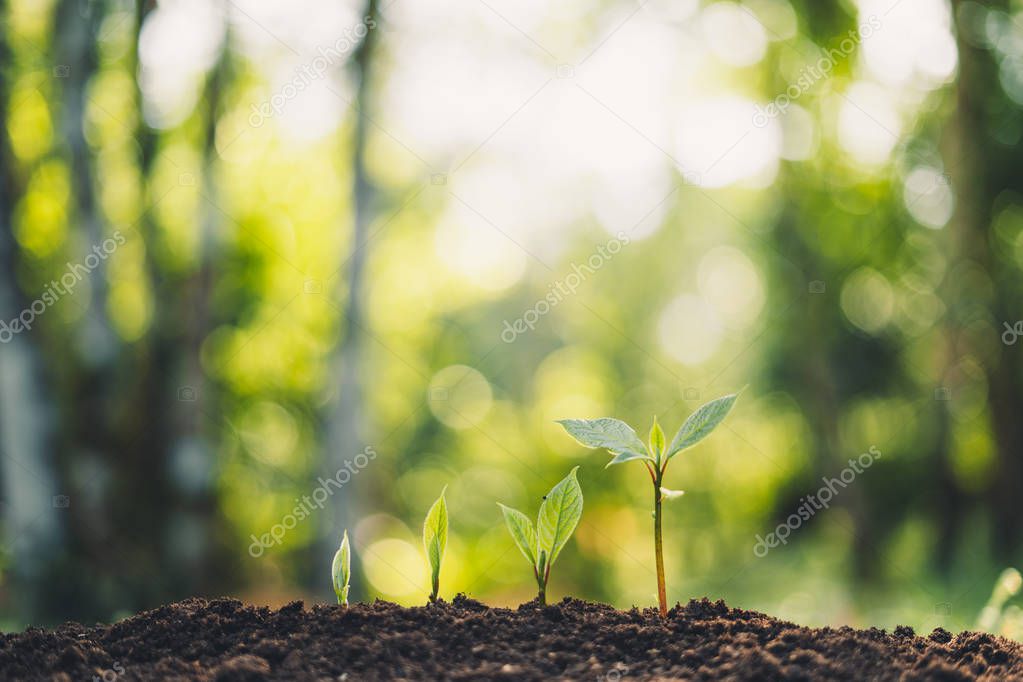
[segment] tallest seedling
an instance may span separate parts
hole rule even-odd
[[[696,444],[714,430],[722,421],[731,409],[738,397],[738,393],[716,399],[700,407],[686,420],[669,445],[665,448],[665,436],[655,417],[649,437],[649,444],[644,444],[633,429],[622,421],[612,418],[589,420],[568,419],[559,421],[572,437],[587,447],[608,449],[613,456],[607,467],[634,460],[642,461],[648,470],[653,485],[654,507],[654,536],[659,608],[662,617],[667,617],[667,604],[663,555],[662,530],[662,500],[679,498],[684,491],[670,490],[662,486],[663,478],[669,461],[678,453]]]

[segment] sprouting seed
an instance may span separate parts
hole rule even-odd
[[[440,496],[431,507],[424,522],[423,533],[423,543],[428,559],[431,577],[431,587],[430,602],[436,602],[439,590],[439,580],[441,564],[446,547],[448,531],[448,515],[445,498],[446,485]]]
[[[338,604],[344,606],[348,606],[348,596],[350,588],[350,544],[347,531],[345,529],[340,546],[333,559],[332,568],[332,577],[333,587],[338,600]]]

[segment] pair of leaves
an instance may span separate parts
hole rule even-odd
[[[651,431],[649,448],[644,445],[634,430],[624,422],[613,418],[603,418],[591,420],[566,419],[558,421],[574,439],[589,448],[604,448],[615,454],[607,466],[639,459],[654,463],[665,463],[678,453],[695,445],[713,431],[724,420],[740,394],[736,393],[716,399],[700,407],[687,419],[666,449],[664,434],[656,420]]]
[[[576,476],[578,467],[574,467],[566,477],[551,489],[540,506],[536,527],[522,512],[498,503],[503,513],[506,524],[517,546],[525,557],[533,566],[540,578],[544,578],[577,526],[583,510],[583,495]]]
[[[448,532],[448,514],[445,497],[446,485],[440,496],[431,507],[424,522],[423,531],[423,543],[430,567],[431,575],[431,601],[436,601],[439,589],[439,579],[441,564],[446,548]]]
[[[345,531],[340,546],[334,557],[332,564],[332,577],[333,587],[339,604],[347,606],[351,575],[350,566],[351,555],[350,552],[350,543],[346,529]]]

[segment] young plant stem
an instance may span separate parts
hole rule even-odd
[[[546,586],[550,570],[550,566],[546,564],[546,553],[541,551],[540,558],[540,566],[539,570],[534,566],[534,572],[538,586],[538,601],[541,606],[546,606]]]
[[[667,618],[667,605],[662,535],[662,503],[661,482],[663,474],[663,469],[659,469],[656,475],[652,476],[654,485],[654,523],[655,555],[658,589],[659,611],[662,618]]]

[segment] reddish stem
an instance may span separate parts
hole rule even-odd
[[[662,535],[662,505],[661,480],[663,468],[654,481],[654,523],[655,555],[658,589],[658,596],[660,617],[667,618],[667,605]]]

